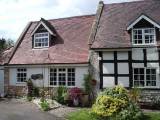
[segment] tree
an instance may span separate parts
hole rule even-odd
[[[0,40],[0,52],[14,45],[14,41],[10,39],[7,40],[3,38],[1,39]]]

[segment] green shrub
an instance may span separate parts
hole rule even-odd
[[[106,119],[110,119],[127,120],[140,120],[143,115],[141,109],[140,109],[135,101],[131,99],[130,95],[129,97],[129,92],[124,88],[119,86],[116,86],[105,89],[103,92],[102,91],[96,100],[95,104],[92,107],[93,111],[102,118]]]
[[[50,104],[46,102],[42,102],[41,104],[40,102],[40,105],[42,109],[42,110],[46,111],[50,109],[49,105]]]
[[[39,88],[34,86],[32,92],[34,97],[39,97],[40,96],[39,92],[40,94]]]
[[[56,101],[62,104],[65,104],[67,102],[65,101],[67,97],[66,94],[67,96],[67,88],[64,86],[59,86],[57,89],[57,93],[56,91],[57,94],[55,98]]]
[[[27,101],[32,101],[32,97],[27,97]]]

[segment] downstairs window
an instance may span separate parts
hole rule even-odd
[[[18,83],[22,83],[26,81],[27,76],[27,72],[26,68],[18,68],[17,71],[17,81]]]
[[[141,87],[156,87],[157,85],[156,70],[156,68],[133,68],[133,74],[134,86]]]
[[[75,86],[75,68],[51,68],[50,71],[50,86],[57,86],[61,85],[66,86]]]

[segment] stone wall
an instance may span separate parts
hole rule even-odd
[[[5,67],[4,68],[4,92],[5,94],[9,94],[9,68]]]
[[[144,102],[149,103],[154,101],[152,100],[154,100],[159,96],[160,98],[160,89],[150,90],[144,90],[146,89],[142,90],[142,92],[140,94],[140,102],[146,103]]]
[[[100,89],[100,78],[99,63],[99,59],[98,61],[99,56],[98,52],[92,51],[90,49],[90,56],[89,54],[90,58],[90,63],[89,72],[91,76],[91,78],[97,81],[96,86],[92,87],[92,88],[93,93],[96,97],[97,95],[100,91],[99,87]]]

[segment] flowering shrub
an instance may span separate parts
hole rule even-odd
[[[126,101],[124,100],[119,99],[115,98],[113,98],[109,96],[103,95],[105,96],[99,96],[96,101],[96,104],[93,105],[93,108],[95,112],[99,115],[106,116],[111,116],[118,111],[126,106]]]
[[[140,119],[142,116],[142,112],[136,103],[129,97],[129,92],[124,88],[119,86],[115,86],[106,89],[102,92],[100,94],[96,100],[95,104],[92,106],[93,112],[100,116],[100,117],[109,118],[115,118],[119,120],[140,120]]]
[[[81,101],[83,97],[84,92],[83,91],[81,88],[73,87],[75,88],[70,88],[68,94],[69,92],[69,97],[72,101],[73,100],[77,99]]]

